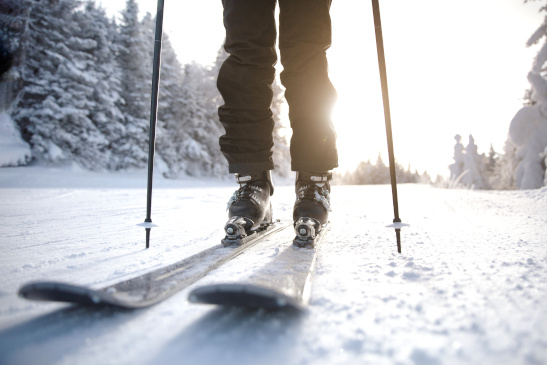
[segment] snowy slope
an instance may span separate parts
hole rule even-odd
[[[28,167],[0,169],[0,199],[2,203],[0,237],[0,364],[353,364],[362,363],[385,364],[543,364],[547,356],[547,189],[503,192],[434,189],[428,186],[400,185],[401,217],[413,225],[403,232],[403,255],[396,254],[394,231],[383,227],[393,219],[389,186],[333,186],[332,228],[321,249],[310,309],[303,313],[256,312],[188,304],[187,289],[151,309],[131,311],[86,308],[26,301],[16,297],[17,288],[26,281],[38,279],[64,280],[96,287],[168,264],[218,242],[225,217],[225,204],[234,189],[232,183],[197,180],[170,181],[157,179],[153,202],[153,221],[161,227],[152,229],[152,247],[144,250],[144,229],[134,226],[145,219],[145,173],[107,174]],[[208,282],[244,276],[270,260],[290,243],[290,235],[283,240],[272,240],[254,248],[202,280]],[[275,216],[283,220],[290,220],[294,188],[278,185],[274,199]]]

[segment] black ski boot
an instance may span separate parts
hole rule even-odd
[[[317,236],[324,228],[328,222],[328,215],[331,210],[330,203],[330,184],[329,182],[332,178],[332,172],[311,173],[305,172],[297,172],[296,181],[296,200],[293,212],[293,218],[296,236],[293,242],[296,246],[303,247],[314,247]]]
[[[264,229],[273,223],[270,197],[274,192],[270,171],[265,172],[238,174],[235,175],[237,181],[240,185],[240,187],[229,200],[227,209],[229,213],[229,219],[225,226],[226,237],[222,241],[223,246],[228,246],[234,243],[241,243],[243,238],[249,235],[255,231]]]

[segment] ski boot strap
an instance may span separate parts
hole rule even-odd
[[[297,180],[299,181],[303,181],[315,183],[324,183],[329,181],[332,180],[332,172],[297,172]]]
[[[255,181],[267,181],[269,184],[271,189],[270,192],[270,196],[273,195],[274,188],[271,177],[271,171],[261,171],[263,172],[235,173],[235,178],[238,184],[246,184]]]

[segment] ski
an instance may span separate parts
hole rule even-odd
[[[100,289],[93,289],[88,287],[66,283],[44,281],[32,282],[22,286],[19,290],[19,296],[29,300],[66,302],[87,305],[105,305],[132,309],[148,307],[160,302],[192,284],[213,270],[237,256],[247,249],[255,245],[267,237],[291,225],[277,222],[269,226],[252,233],[227,248],[225,244],[212,247],[175,263],[127,280],[110,285]]]
[[[227,282],[197,287],[190,292],[189,301],[195,303],[253,308],[274,309],[287,309],[304,310],[308,304],[310,299],[312,280],[319,246],[329,227],[327,223],[320,231],[315,233],[314,246],[299,247],[296,243],[290,245],[265,266],[242,281]]]

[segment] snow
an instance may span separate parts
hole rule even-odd
[[[541,154],[547,146],[547,104],[543,100],[532,106],[525,106],[517,112],[510,124],[509,135],[512,141],[517,148],[516,154],[520,162],[519,163],[516,173],[517,186],[521,189],[534,189],[544,186],[545,166],[542,160]],[[539,86],[545,84],[545,95],[547,100],[547,82],[540,76],[529,73],[529,81],[534,82],[536,92],[540,89]]]
[[[135,225],[145,220],[145,171],[113,174],[39,167],[0,168],[1,229],[0,284],[0,364],[7,364],[230,364],[478,364],[543,364],[547,355],[547,252],[544,245],[547,234],[547,189],[509,191],[446,190],[423,185],[400,185],[399,190],[401,218],[412,225],[402,231],[403,254],[397,254],[394,230],[383,227],[393,219],[390,185],[332,187],[332,228],[320,248],[310,307],[303,313],[254,311],[189,304],[186,297],[195,284],[156,306],[142,310],[93,309],[63,304],[25,301],[16,296],[18,287],[29,280],[61,280],[97,287],[155,269],[218,243],[225,219],[225,204],[235,188],[231,182],[198,179],[166,180],[158,176],[155,181],[152,219],[159,226],[152,229],[151,249],[144,249],[144,229]],[[201,280],[202,284],[245,277],[287,248],[291,238],[289,234],[281,240],[269,240],[238,257]],[[294,191],[292,186],[277,186],[273,201],[276,218],[290,221]]]
[[[545,42],[536,56],[533,63],[532,68],[528,75],[528,80],[531,85],[529,105],[524,107],[518,111],[512,120],[510,125],[508,142],[512,143],[516,148],[515,154],[518,164],[515,179],[518,189],[534,189],[544,186],[547,176],[545,168],[543,152],[547,147],[547,81],[541,73],[547,61],[547,42]],[[538,42],[547,34],[546,19],[527,42],[528,46]]]
[[[16,166],[25,165],[31,160],[31,153],[30,146],[22,139],[19,131],[15,124],[8,114],[4,112],[0,112],[0,167],[9,166]]]

